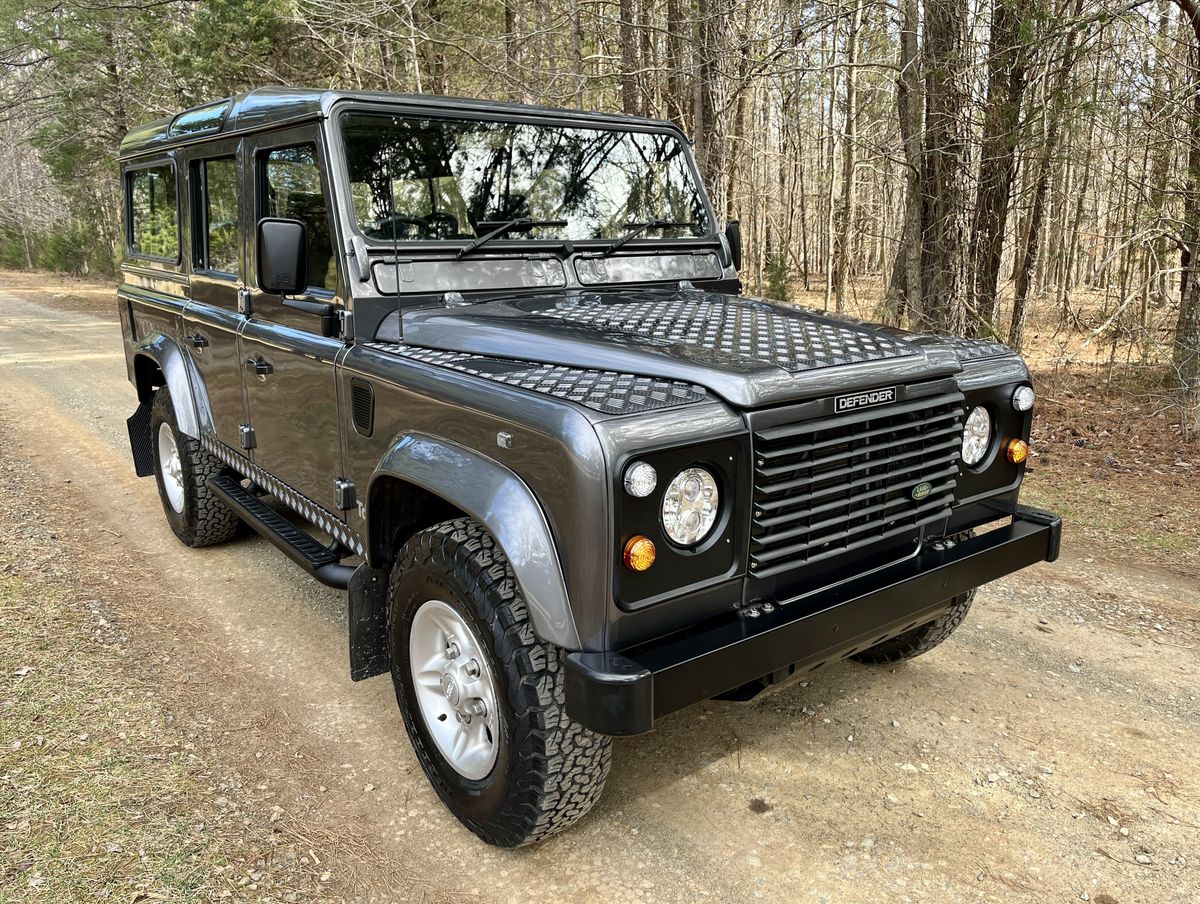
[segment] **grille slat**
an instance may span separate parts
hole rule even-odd
[[[866,409],[825,419],[809,421],[770,428],[757,432],[755,436],[765,443],[772,443],[787,437],[820,431],[825,432],[848,426],[853,426],[876,417],[885,410],[896,417],[917,412],[934,413],[930,410],[945,405],[957,405],[961,407],[963,397],[959,392],[952,392],[873,409]]]
[[[751,573],[763,577],[899,536],[948,516],[956,485],[964,411],[962,393],[947,392],[844,415],[755,430],[755,510],[752,524]],[[929,492],[914,500],[913,491],[922,484],[929,484]]]
[[[800,444],[793,447],[781,447],[777,449],[764,450],[759,453],[759,457],[768,460],[788,455],[804,453],[834,446],[841,442],[837,437],[814,442]],[[914,426],[925,428],[932,427],[937,424],[950,423],[956,413],[951,411],[942,414],[930,416],[914,422]],[[868,439],[877,436],[886,435],[891,431],[891,427],[881,427],[860,434],[860,439]]]
[[[811,507],[787,512],[760,520],[763,527],[777,528],[782,524],[789,523],[801,518],[806,518],[829,511],[833,511],[862,503],[867,503],[872,499],[888,493],[888,486],[883,486]],[[957,468],[951,468],[939,472],[935,475],[921,475],[934,486],[930,494],[936,493],[943,483],[948,483],[951,490],[955,484],[953,480],[945,481],[941,479],[957,475]],[[826,497],[843,488],[835,487],[821,495]],[[856,514],[865,514],[865,510],[859,509]]]
[[[806,499],[815,499],[845,490],[852,490],[886,477],[893,477],[926,467],[926,461],[919,460],[904,467],[893,469],[882,475],[869,475],[851,480],[844,484],[828,486],[821,490],[807,494]],[[860,469],[853,464],[830,472],[826,472],[818,475],[798,478],[773,485],[769,491],[763,490],[764,494],[775,494],[802,488],[816,481],[826,481],[838,477],[856,475]],[[932,448],[916,450],[899,455],[891,456],[879,462],[881,466],[923,457],[959,445],[960,440],[954,438]],[[794,492],[782,498],[758,502],[758,509],[769,511],[788,506],[801,504],[803,500]]]
[[[860,446],[847,444],[848,447],[839,452],[812,459],[803,459],[785,464],[759,468],[758,473],[764,477],[769,478],[801,469],[820,468],[840,462],[846,459],[872,455],[912,444],[912,439],[893,440]],[[921,441],[925,443],[949,436],[952,440],[960,438],[961,424],[955,424],[939,430],[932,431],[922,436]]]
[[[818,546],[827,544],[834,540],[844,540],[872,530],[879,529],[879,524],[872,522],[832,533],[822,535],[820,539],[785,546],[758,553],[754,556],[761,562],[771,562],[783,556],[806,551]],[[924,502],[914,510],[919,519],[932,512],[939,511],[950,503],[954,495],[950,492]],[[819,525],[820,529],[843,523],[844,518],[828,519]],[[895,502],[873,507],[874,511],[864,512],[871,514],[894,507]],[[779,538],[773,538],[771,542],[777,542]]]

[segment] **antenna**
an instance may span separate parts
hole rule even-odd
[[[397,144],[394,134],[398,126],[398,120],[394,115],[392,119],[393,133],[393,140],[387,154],[388,169],[389,218],[392,243],[394,275],[396,296],[397,324],[399,341],[403,344],[403,319],[401,301],[400,263],[399,259],[397,229],[397,215],[394,191],[394,155]]]

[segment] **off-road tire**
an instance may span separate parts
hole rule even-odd
[[[228,541],[237,534],[240,524],[238,516],[215,495],[208,485],[208,480],[227,469],[222,462],[202,448],[199,441],[180,432],[170,395],[166,387],[157,389],[151,408],[151,431],[155,478],[165,515],[172,529],[181,542],[190,547],[204,547]],[[180,455],[184,493],[183,512],[176,512],[169,500],[163,480],[158,439],[159,429],[164,422],[170,425]]]
[[[948,610],[936,619],[859,653],[853,655],[853,659],[868,664],[881,664],[894,663],[914,658],[931,650],[947,639],[965,619],[977,591],[973,589],[952,599]]]
[[[415,534],[401,549],[391,573],[388,591],[388,634],[392,657],[392,675],[399,704],[416,755],[434,789],[454,815],[484,841],[504,847],[527,845],[563,830],[585,815],[599,799],[611,762],[611,738],[591,731],[567,717],[564,702],[564,652],[536,638],[511,567],[487,530],[471,519],[454,519]],[[486,651],[501,711],[497,759],[489,775],[478,781],[467,779],[444,759],[427,729],[413,689],[409,656],[409,633],[416,610],[429,599],[440,599],[462,615]]]

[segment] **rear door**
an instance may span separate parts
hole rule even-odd
[[[245,229],[241,199],[243,195],[237,141],[201,145],[203,156],[196,155],[187,161],[191,258],[191,301],[184,315],[183,341],[203,379],[211,406],[214,432],[220,441],[233,449],[242,449],[241,427],[247,423],[242,386],[242,368],[238,332],[245,318],[239,313],[238,296],[243,283],[244,266],[243,253]]]
[[[250,423],[254,432],[254,462],[328,511],[339,514],[335,482],[343,474],[334,361],[345,349],[343,341],[324,335],[322,318],[289,302],[341,305],[329,189],[325,176],[324,154],[318,129],[313,125],[246,139],[245,147],[253,180],[252,223],[266,216],[295,219],[305,223],[308,237],[308,288],[300,298],[288,299],[263,292],[258,286],[254,229],[246,244],[247,283],[253,310],[241,333],[241,350]]]

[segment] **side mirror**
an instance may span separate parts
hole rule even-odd
[[[743,259],[742,244],[742,239],[740,227],[740,221],[732,220],[727,223],[725,233],[731,252],[733,266],[735,270],[740,271]]]
[[[284,296],[302,294],[307,287],[307,238],[305,225],[297,220],[273,218],[263,218],[258,222],[256,253],[259,286],[264,292]]]

